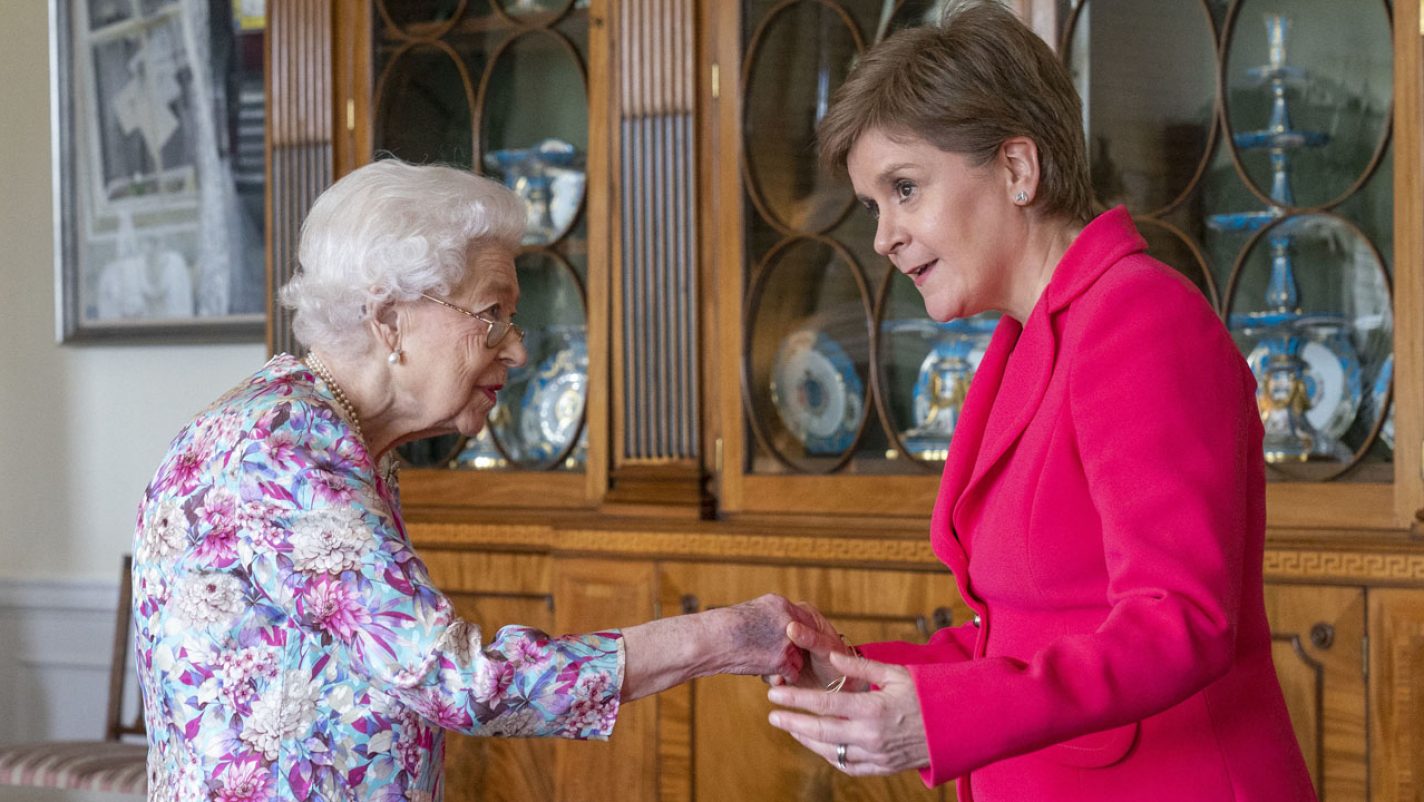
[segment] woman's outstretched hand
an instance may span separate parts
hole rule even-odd
[[[815,624],[806,610],[778,595],[768,594],[746,602],[699,613],[654,620],[622,630],[626,652],[625,674],[621,693],[624,701],[641,698],[695,678],[717,674],[773,675],[778,683],[797,683],[806,658],[802,648],[788,640],[788,626],[796,622],[809,627]]]
[[[908,670],[900,666],[876,662],[835,650],[828,653],[828,663],[838,676],[846,675],[848,682],[872,689],[861,693],[836,693],[804,687],[773,687],[767,692],[771,703],[796,710],[773,710],[769,718],[771,724],[790,733],[800,743],[846,773],[854,776],[887,775],[928,765],[928,751],[917,693]]]
[[[788,628],[812,620],[803,608],[776,594],[766,594],[753,600],[702,614],[707,615],[726,614],[719,620],[725,634],[719,639],[729,661],[718,673],[772,676],[785,683],[796,683],[803,672],[805,654],[788,637]]]
[[[851,653],[852,649],[828,620],[814,606],[802,601],[797,605],[803,612],[801,619],[788,624],[786,630],[787,639],[806,654],[806,662],[798,681],[789,681],[782,676],[768,675],[762,678],[773,686],[794,684],[800,687],[824,689],[839,681],[841,674],[829,663],[829,655],[836,652]],[[844,690],[856,690],[852,686]]]

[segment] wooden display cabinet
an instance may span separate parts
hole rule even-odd
[[[520,262],[531,315],[540,326],[584,325],[587,351],[577,459],[464,461],[455,448],[402,473],[406,519],[432,574],[464,614],[490,630],[512,622],[571,632],[622,625],[778,592],[819,605],[854,639],[921,638],[965,612],[925,535],[938,472],[937,453],[914,438],[916,386],[938,332],[914,322],[917,302],[868,251],[869,233],[840,180],[814,172],[809,134],[817,109],[855,54],[893,27],[918,21],[936,5],[928,0],[534,0],[287,0],[270,5],[269,248],[274,286],[290,274],[301,215],[323,186],[386,148],[418,162],[440,157],[475,167],[493,149],[533,145],[543,111],[523,123],[501,81],[584,110],[557,132],[581,149],[587,188],[574,225],[549,241],[530,244],[522,259],[557,261],[580,291],[550,294]],[[1306,275],[1300,293],[1311,303],[1340,303],[1360,355],[1358,418],[1337,435],[1344,449],[1271,469],[1266,581],[1275,657],[1302,749],[1323,800],[1424,800],[1424,545],[1417,533],[1424,496],[1424,196],[1421,192],[1421,31],[1418,4],[1335,4],[1299,0],[1266,10],[1296,14],[1292,50],[1338,99],[1372,125],[1333,174],[1299,162],[1296,201],[1279,209],[1359,233],[1380,268],[1325,286]],[[1227,142],[1256,112],[1246,71],[1266,55],[1257,9],[1222,0],[1161,4],[1017,0],[1016,8],[1069,62],[1085,93],[1098,202],[1126,201],[1157,254],[1195,279],[1227,320],[1256,309],[1251,242],[1219,240],[1205,223],[1211,215],[1273,206],[1260,163]],[[767,724],[764,688],[754,679],[714,677],[626,706],[609,744],[450,739],[447,799],[817,800],[952,799],[952,788],[925,790],[913,774],[873,781],[846,779]],[[793,335],[807,329],[822,370],[860,390],[842,392],[840,419],[797,422],[777,364]],[[1331,43],[1370,55],[1355,72],[1373,79],[1364,89],[1331,72]],[[431,56],[394,97],[392,64],[418,51]],[[1295,88],[1296,123],[1312,126],[1316,96]],[[294,348],[282,313],[272,314],[272,349]],[[498,60],[519,42],[543,41],[506,70]],[[1096,58],[1114,52],[1147,65],[1136,71]],[[539,67],[542,58],[571,58],[575,69]],[[1384,289],[1383,314],[1358,301]],[[1392,355],[1393,382],[1379,380],[1382,356]],[[455,126],[432,110],[450,107]],[[1165,24],[1171,41],[1151,38]]]

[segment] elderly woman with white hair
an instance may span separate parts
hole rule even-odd
[[[282,291],[307,355],[278,355],[196,417],[175,439],[142,500],[137,526],[133,580],[138,662],[149,741],[151,800],[428,799],[442,795],[443,728],[481,735],[607,738],[622,703],[713,672],[797,676],[803,654],[784,637],[786,625],[806,614],[777,595],[737,606],[584,635],[553,637],[527,627],[508,626],[488,640],[432,584],[404,529],[391,466],[396,445],[452,431],[474,436],[485,424],[509,370],[524,363],[523,331],[512,321],[520,294],[513,261],[526,220],[521,201],[501,185],[465,171],[385,160],[355,170],[318,197],[303,226],[299,273]]]

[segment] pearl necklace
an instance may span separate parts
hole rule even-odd
[[[313,352],[308,351],[303,361],[323,380],[330,390],[340,409],[345,413],[357,437],[364,443],[364,437],[359,417],[353,406],[340,386],[335,381],[324,362]]]

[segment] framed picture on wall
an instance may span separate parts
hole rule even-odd
[[[263,339],[266,313],[263,35],[266,21],[263,0],[50,0],[52,110],[53,114],[58,338],[63,342],[112,340],[166,342]]]

